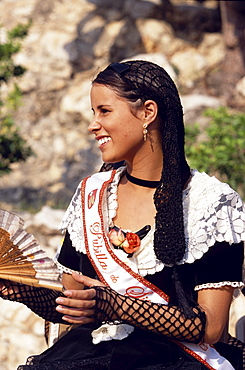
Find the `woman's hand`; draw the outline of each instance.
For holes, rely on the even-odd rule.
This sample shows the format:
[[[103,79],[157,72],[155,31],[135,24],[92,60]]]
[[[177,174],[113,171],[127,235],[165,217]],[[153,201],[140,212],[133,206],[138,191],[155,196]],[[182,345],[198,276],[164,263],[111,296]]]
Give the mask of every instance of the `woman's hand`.
[[[4,294],[5,291],[7,293],[6,287],[6,283],[5,280],[1,279],[0,280],[0,295],[3,296]]]
[[[16,283],[11,282],[7,280],[1,279],[0,280],[0,296],[5,297],[7,297],[11,295],[19,292],[19,289],[17,285],[16,287]]]
[[[64,294],[67,297],[60,297],[56,299],[56,303],[58,303],[56,310],[64,315],[62,319],[72,324],[87,324],[93,322],[94,320],[93,316],[94,312],[95,299],[96,291],[91,287],[96,286],[105,286],[99,281],[76,273],[72,273],[72,278],[78,283],[92,289],[70,289],[65,291]]]

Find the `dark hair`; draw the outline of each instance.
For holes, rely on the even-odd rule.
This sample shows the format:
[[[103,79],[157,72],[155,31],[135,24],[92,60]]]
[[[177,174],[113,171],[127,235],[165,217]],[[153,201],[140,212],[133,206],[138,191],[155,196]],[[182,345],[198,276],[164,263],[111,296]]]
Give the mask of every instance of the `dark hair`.
[[[190,176],[190,169],[186,161],[184,150],[184,133],[183,112],[178,91],[173,81],[165,70],[159,66],[153,63],[145,61],[129,61],[124,63],[114,63],[98,74],[93,83],[105,85],[113,89],[117,95],[126,99],[130,102],[136,102],[139,98],[143,102],[149,99],[154,100],[158,106],[160,121],[160,128],[162,139],[163,161],[163,167],[160,184],[156,190],[154,197],[156,209],[156,228],[154,238],[154,247],[156,256],[166,264],[171,265],[175,264],[183,258],[186,249],[184,231],[182,200],[182,190],[187,181]]]

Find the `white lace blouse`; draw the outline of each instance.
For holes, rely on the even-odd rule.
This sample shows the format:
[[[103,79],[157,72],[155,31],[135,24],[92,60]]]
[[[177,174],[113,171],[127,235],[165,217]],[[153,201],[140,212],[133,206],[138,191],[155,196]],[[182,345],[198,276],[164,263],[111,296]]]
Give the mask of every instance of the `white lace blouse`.
[[[196,260],[201,259],[204,254],[214,245],[216,241],[220,242],[224,241],[230,244],[235,244],[245,240],[245,207],[239,195],[227,184],[221,182],[214,177],[211,177],[204,173],[200,173],[196,170],[192,170],[192,178],[187,187],[183,192],[183,207],[186,247],[185,255],[179,264],[192,263]],[[140,248],[134,253],[133,257],[128,258],[124,251],[119,249],[114,250],[115,254],[134,271],[138,273],[142,276],[151,275],[164,269],[163,261],[158,260],[154,252],[153,243],[154,225],[147,235],[142,239]],[[81,217],[81,207],[80,184],[67,210],[61,223],[60,228],[63,232],[67,229],[73,246],[77,252],[86,253],[83,237],[83,229]],[[108,229],[113,226],[113,220],[116,215],[118,205],[117,202],[117,186],[120,179],[126,168],[121,166],[117,171],[116,175],[114,179],[107,189],[107,205],[104,215],[107,222]],[[243,281],[237,282],[222,281],[218,283],[212,283],[196,286],[194,290],[197,290],[209,287],[217,288],[223,285],[230,285],[234,287],[243,287]],[[60,265],[61,271],[72,272],[67,268]]]
[[[193,170],[191,180],[186,188],[183,192],[183,208],[186,248],[185,254],[179,264],[191,264],[195,261],[201,259],[215,243],[224,241],[230,244],[235,244],[245,241],[245,207],[239,195],[226,184],[222,183],[214,177],[211,177],[204,173]],[[164,266],[163,262],[157,259],[153,246],[154,225],[146,236],[142,239],[140,247],[131,258],[128,258],[126,253],[122,250],[118,249],[114,249],[115,254],[134,271],[140,274],[141,276],[152,275],[163,270]],[[63,232],[68,231],[72,245],[77,252],[86,254],[81,215],[81,206],[80,183],[59,227]],[[126,168],[122,167],[117,170],[114,179],[107,189],[107,203],[104,208],[104,221],[108,229],[114,226],[113,220],[116,215],[118,205],[117,200],[117,187],[120,179]],[[120,340],[126,337],[133,331],[133,327],[125,324],[115,325],[104,324],[92,333],[94,344],[104,341],[115,339]],[[207,288],[219,288],[220,286],[229,285],[236,288],[244,287],[243,281],[220,281],[216,282],[204,283],[195,286],[195,290],[199,290]],[[58,254],[56,259],[61,271],[71,273],[73,270],[58,263]]]

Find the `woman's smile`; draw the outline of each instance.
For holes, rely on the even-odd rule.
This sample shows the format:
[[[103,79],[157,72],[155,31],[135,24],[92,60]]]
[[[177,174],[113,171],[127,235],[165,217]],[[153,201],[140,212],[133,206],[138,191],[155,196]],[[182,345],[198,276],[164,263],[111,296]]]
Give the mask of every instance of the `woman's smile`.
[[[111,138],[108,136],[102,136],[104,137],[98,136],[100,137],[96,137],[96,140],[98,140],[99,148],[102,149],[110,140],[111,142]]]

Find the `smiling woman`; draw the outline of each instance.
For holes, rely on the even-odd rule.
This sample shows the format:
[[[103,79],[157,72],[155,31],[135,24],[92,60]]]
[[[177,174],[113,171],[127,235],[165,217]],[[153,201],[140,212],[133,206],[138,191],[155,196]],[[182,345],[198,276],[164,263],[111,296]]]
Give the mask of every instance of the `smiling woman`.
[[[156,126],[155,120],[157,115],[157,104],[150,100],[145,103],[136,109],[133,109],[133,104],[129,104],[126,99],[120,97],[110,88],[104,85],[94,83],[91,90],[91,97],[92,109],[94,113],[94,119],[89,126],[89,131],[95,134],[96,140],[98,140],[100,149],[102,154],[102,160],[105,162],[118,162],[124,160],[131,162],[137,160],[139,161],[144,159],[146,153],[151,150],[149,141],[147,142],[142,141],[142,127],[143,123],[147,127],[154,122],[154,126]],[[152,135],[159,131],[151,129],[151,134],[154,147],[157,143],[160,150],[162,148]],[[157,135],[159,140],[159,135]]]
[[[77,325],[41,355],[32,357],[18,369],[89,369],[104,370],[183,369],[196,370],[205,369],[222,370],[243,369],[242,349],[220,342],[226,324],[234,289],[242,287],[243,243],[245,239],[245,217],[244,206],[238,194],[226,184],[190,168],[185,160],[183,114],[178,91],[168,74],[158,65],[144,61],[129,61],[124,63],[112,63],[92,81],[91,102],[94,118],[88,128],[98,142],[104,164],[101,171],[81,181],[65,214],[60,227],[65,236],[63,245],[57,256],[57,262],[63,274],[64,295],[28,287],[21,285],[7,285],[2,282],[2,296],[9,299],[21,301],[50,321]]]

